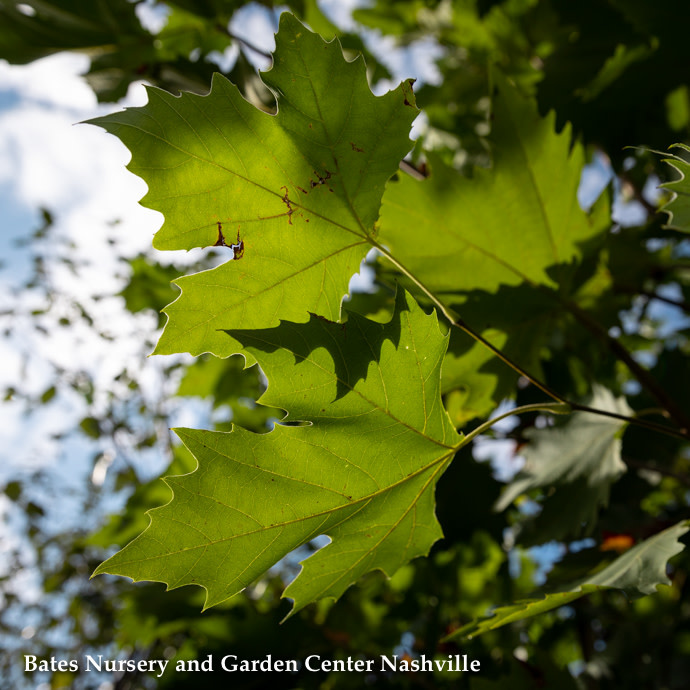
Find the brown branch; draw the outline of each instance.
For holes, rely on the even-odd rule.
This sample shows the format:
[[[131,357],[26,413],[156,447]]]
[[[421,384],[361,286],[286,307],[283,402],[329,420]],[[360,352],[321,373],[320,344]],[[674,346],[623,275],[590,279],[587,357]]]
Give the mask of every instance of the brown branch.
[[[672,299],[658,294],[652,291],[642,290],[627,286],[614,286],[614,293],[638,295],[654,300],[660,301],[680,309],[685,312],[690,314],[690,306],[687,302]]]
[[[592,319],[588,314],[572,301],[563,301],[564,305],[587,330],[601,340],[617,358],[625,364],[636,379],[657,401],[660,405],[678,425],[683,436],[689,438],[690,419],[678,406],[674,400],[669,396],[661,385],[650,375],[648,371],[635,360],[632,355],[619,341],[614,338],[597,322]]]
[[[624,457],[623,460],[628,467],[645,470],[673,478],[685,486],[690,488],[690,476],[679,473],[668,469],[638,461]]]

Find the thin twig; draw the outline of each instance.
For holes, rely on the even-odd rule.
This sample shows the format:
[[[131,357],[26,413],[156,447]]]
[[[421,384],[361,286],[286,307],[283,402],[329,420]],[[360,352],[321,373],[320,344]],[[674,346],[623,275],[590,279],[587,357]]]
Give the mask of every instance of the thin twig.
[[[670,305],[680,309],[685,312],[690,314],[690,305],[686,302],[672,299],[651,291],[644,290],[626,286],[616,286],[613,291],[623,294],[630,294],[643,296],[653,300],[656,300]]]
[[[591,333],[603,341],[615,356],[626,365],[636,379],[659,403],[679,426],[682,434],[687,438],[690,427],[690,420],[660,384],[634,359],[632,355],[619,341],[614,338],[597,322],[592,319],[588,314],[572,301],[564,301],[564,305],[573,316]]]
[[[259,55],[268,59],[272,59],[272,54],[256,46],[246,39],[235,34],[218,24],[217,29],[228,35],[233,40],[241,44],[246,48]]]
[[[675,479],[685,486],[690,488],[690,477],[674,471],[654,465],[648,464],[628,458],[623,457],[623,460],[626,465],[632,468],[646,470],[651,472],[655,472],[661,475],[670,477]]]
[[[399,168],[415,179],[420,180],[420,181],[426,179],[427,175],[416,167],[410,162],[404,159],[400,163]]]

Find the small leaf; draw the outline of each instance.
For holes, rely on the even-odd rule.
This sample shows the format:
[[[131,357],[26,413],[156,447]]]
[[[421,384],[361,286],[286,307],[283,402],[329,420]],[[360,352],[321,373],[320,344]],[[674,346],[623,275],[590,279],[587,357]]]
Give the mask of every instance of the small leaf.
[[[12,481],[8,482],[4,488],[4,492],[7,497],[12,501],[17,501],[22,493],[22,484],[18,481]]]
[[[52,400],[55,396],[57,392],[56,386],[51,386],[43,392],[40,399],[42,404],[46,404]]]
[[[410,559],[426,554],[442,533],[434,513],[434,485],[462,443],[440,402],[440,368],[447,342],[434,315],[427,316],[407,293],[400,292],[393,320],[383,326],[352,313],[346,324],[335,324],[315,316],[305,325],[283,322],[279,328],[232,333],[259,362],[270,383],[261,402],[290,410],[286,420],[302,423],[296,426],[279,425],[270,433],[258,435],[236,427],[231,434],[179,428],[176,432],[200,463],[196,472],[165,480],[175,494],[168,505],[151,511],[149,529],[95,571],[166,582],[170,589],[194,583],[207,588],[206,607],[216,604],[242,590],[286,554],[319,535],[328,535],[333,541],[303,563],[303,571],[285,593],[295,600],[295,611],[320,598],[338,598],[358,577],[377,568],[390,575]]]
[[[570,590],[546,595],[543,599],[525,601],[496,609],[491,617],[476,620],[462,627],[449,636],[446,640],[459,640],[463,638],[471,638],[488,631],[497,629],[509,623],[524,620],[569,603],[585,595],[599,590],[618,589],[633,597],[654,593],[659,585],[668,585],[670,581],[666,574],[666,565],[669,559],[683,550],[685,546],[677,540],[690,530],[690,522],[684,521],[647,539],[620,556],[600,572],[572,585]]]
[[[87,416],[81,420],[79,426],[85,435],[93,439],[97,439],[101,437],[102,432],[100,423],[98,419],[92,416]]]

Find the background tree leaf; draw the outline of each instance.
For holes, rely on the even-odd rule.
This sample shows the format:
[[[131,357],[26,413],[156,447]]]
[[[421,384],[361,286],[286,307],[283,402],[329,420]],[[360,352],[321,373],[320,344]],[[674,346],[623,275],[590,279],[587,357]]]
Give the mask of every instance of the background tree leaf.
[[[620,589],[633,598],[656,592],[658,585],[670,584],[666,571],[666,566],[669,559],[683,550],[684,546],[678,539],[690,530],[690,522],[682,521],[635,546],[620,556],[605,568],[599,572],[574,585],[570,591],[547,594],[543,599],[520,602],[513,605],[497,608],[491,617],[471,622],[448,636],[447,640],[456,640],[479,635],[490,630],[494,630],[512,622],[521,621],[569,603],[587,594],[603,589]]]
[[[303,423],[298,426],[278,426],[270,433],[257,435],[237,427],[231,434],[180,428],[178,435],[200,463],[195,473],[166,479],[174,494],[169,504],[151,511],[151,525],[136,539],[95,571],[166,582],[171,589],[190,583],[207,588],[207,608],[237,593],[289,552],[323,533],[333,542],[303,563],[304,571],[285,593],[295,600],[295,611],[320,598],[337,598],[361,575],[377,568],[391,575],[408,560],[426,553],[442,534],[433,510],[435,483],[462,443],[440,402],[440,368],[447,344],[434,315],[426,316],[409,294],[400,291],[394,318],[385,326],[351,313],[347,324],[335,324],[314,316],[306,326],[284,321],[278,328],[232,333],[259,362],[270,383],[261,401],[290,411],[286,419]]]
[[[497,510],[503,510],[522,494],[536,488],[555,488],[553,494],[547,498],[540,522],[540,542],[580,534],[583,528],[590,533],[596,524],[599,507],[607,505],[610,486],[627,469],[621,458],[620,433],[626,422],[585,412],[574,412],[562,426],[530,430],[525,434],[529,442],[521,451],[526,463],[523,468],[507,487],[495,506]],[[626,415],[633,414],[624,398],[615,398],[608,390],[597,386],[589,403],[594,408]]]
[[[599,203],[589,217],[578,205],[577,192],[584,160],[583,148],[578,144],[572,145],[569,126],[556,134],[554,112],[543,118],[538,115],[535,104],[521,96],[516,89],[497,73],[498,93],[494,101],[493,164],[490,169],[476,168],[469,179],[435,161],[429,178],[422,181],[405,176],[387,186],[382,205],[380,238],[402,264],[438,296],[466,290],[483,290],[494,292],[502,285],[535,284],[554,287],[554,276],[549,274],[549,268],[576,261],[581,255],[580,244],[607,229],[608,221],[605,202]]]
[[[671,200],[664,205],[661,210],[668,214],[668,227],[685,232],[690,232],[690,163],[677,156],[663,160],[680,174],[679,179],[661,185],[662,187],[670,190],[672,194]],[[680,149],[686,152],[690,152],[690,148],[687,144],[678,143],[671,147]]]

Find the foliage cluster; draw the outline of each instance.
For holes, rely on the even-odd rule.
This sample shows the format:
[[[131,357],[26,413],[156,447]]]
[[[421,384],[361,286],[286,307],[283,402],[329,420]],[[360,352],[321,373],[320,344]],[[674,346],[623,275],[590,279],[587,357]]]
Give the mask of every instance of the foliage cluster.
[[[4,488],[8,498],[27,510],[39,555],[59,549],[63,568],[46,576],[44,588],[71,594],[74,649],[115,648],[146,656],[202,657],[210,653],[303,658],[306,650],[326,656],[465,653],[482,661],[482,677],[434,675],[434,686],[490,687],[681,688],[688,673],[687,554],[690,416],[686,379],[690,285],[687,161],[654,151],[685,141],[690,125],[690,94],[677,65],[683,63],[681,32],[689,11],[680,1],[653,8],[643,0],[572,3],[556,0],[378,2],[354,13],[360,33],[340,32],[311,0],[293,3],[281,18],[271,69],[256,75],[246,55],[254,49],[227,27],[242,4],[223,0],[167,3],[167,23],[155,36],[137,20],[137,2],[93,3],[87,13],[73,0],[45,2],[1,3],[0,56],[22,63],[59,50],[87,50],[93,59],[88,79],[101,100],[115,100],[138,78],[154,83],[148,104],[93,121],[119,137],[132,153],[129,169],[149,185],[142,203],[165,216],[153,244],[159,250],[206,248],[206,257],[185,276],[147,256],[130,259],[131,277],[122,294],[129,311],[164,308],[166,319],[155,353],[196,355],[196,362],[168,367],[179,397],[209,397],[218,412],[214,430],[177,429],[182,445],[165,440],[171,463],[164,481],[139,482],[125,510],[94,535],[42,538],[38,507],[18,481]],[[91,410],[79,427],[93,439],[127,434],[134,452],[161,443],[166,403],[143,400],[136,379],[125,372],[106,412]],[[390,72],[368,49],[365,26],[405,45],[432,39],[440,48],[438,83],[415,88],[408,82],[378,97],[368,87]],[[525,463],[505,487],[473,453],[488,437],[507,441]],[[577,202],[587,162],[606,168],[611,182],[597,197]],[[357,677],[308,675],[274,680],[289,687],[349,687]],[[113,544],[123,547],[95,571],[166,583],[134,586],[120,579],[83,577]],[[94,386],[63,374],[33,405],[50,405],[60,385],[70,385],[89,401]],[[373,277],[370,289],[344,297],[363,260]],[[218,74],[217,53],[238,45],[239,57],[227,76]],[[544,582],[537,556],[546,544],[561,555]],[[429,679],[403,675],[377,679],[401,687],[423,686]],[[160,687],[183,686],[194,679],[178,675],[162,678]],[[54,677],[51,683],[87,687],[87,679]],[[423,121],[417,141],[408,138],[420,105]],[[130,466],[117,477],[122,486],[137,480]],[[637,209],[639,223],[625,223],[625,207]],[[513,421],[494,428],[497,407]],[[46,609],[45,629],[60,622]],[[133,402],[146,425],[133,423]],[[48,634],[34,644],[54,647]]]

